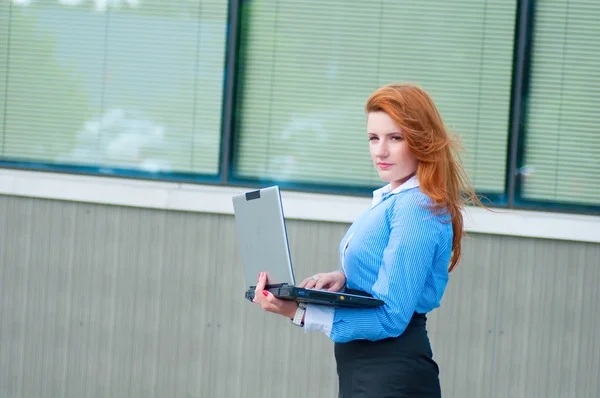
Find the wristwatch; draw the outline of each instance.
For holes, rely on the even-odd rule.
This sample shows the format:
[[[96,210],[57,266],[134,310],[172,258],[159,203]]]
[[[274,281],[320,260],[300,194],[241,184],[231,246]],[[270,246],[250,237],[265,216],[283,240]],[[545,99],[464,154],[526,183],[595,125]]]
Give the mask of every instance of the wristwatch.
[[[305,326],[304,325],[302,321],[306,310],[306,304],[304,303],[298,303],[298,308],[296,311],[294,318],[292,319],[292,323],[297,326],[301,327]]]

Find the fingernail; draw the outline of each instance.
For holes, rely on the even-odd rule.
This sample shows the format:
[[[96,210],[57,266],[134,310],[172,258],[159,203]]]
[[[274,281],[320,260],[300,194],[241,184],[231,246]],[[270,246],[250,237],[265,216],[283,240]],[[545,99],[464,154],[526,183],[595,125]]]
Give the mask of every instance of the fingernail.
[[[267,297],[269,293],[268,292],[263,290],[262,294],[266,297]]]

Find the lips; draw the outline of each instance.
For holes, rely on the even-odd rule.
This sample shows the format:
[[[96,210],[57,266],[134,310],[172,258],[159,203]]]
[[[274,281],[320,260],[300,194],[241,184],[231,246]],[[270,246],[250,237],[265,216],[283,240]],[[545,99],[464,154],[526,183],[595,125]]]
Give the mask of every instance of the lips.
[[[388,169],[393,166],[392,165],[392,164],[387,163],[383,162],[378,162],[377,165],[380,169]]]

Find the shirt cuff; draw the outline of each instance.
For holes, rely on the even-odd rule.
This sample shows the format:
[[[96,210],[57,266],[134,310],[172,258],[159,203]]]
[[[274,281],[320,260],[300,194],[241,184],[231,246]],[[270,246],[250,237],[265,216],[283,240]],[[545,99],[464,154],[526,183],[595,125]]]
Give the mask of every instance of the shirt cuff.
[[[317,331],[321,331],[329,337],[331,333],[335,312],[335,308],[332,307],[314,304],[308,304],[306,309],[304,323],[304,328],[305,332]]]

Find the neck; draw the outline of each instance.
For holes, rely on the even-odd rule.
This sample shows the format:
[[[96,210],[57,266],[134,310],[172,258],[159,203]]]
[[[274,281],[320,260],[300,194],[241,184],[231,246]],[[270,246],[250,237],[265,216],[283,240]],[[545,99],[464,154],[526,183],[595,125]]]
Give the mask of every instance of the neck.
[[[397,188],[414,176],[416,175],[416,171],[406,176],[399,180],[392,182],[391,189],[392,187],[392,190]]]

